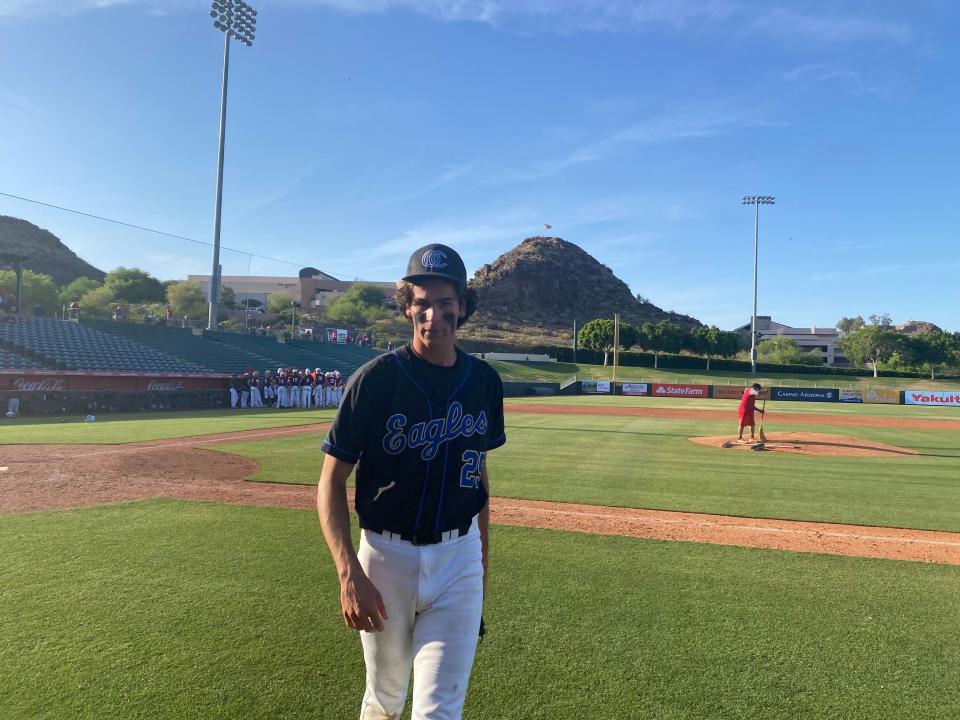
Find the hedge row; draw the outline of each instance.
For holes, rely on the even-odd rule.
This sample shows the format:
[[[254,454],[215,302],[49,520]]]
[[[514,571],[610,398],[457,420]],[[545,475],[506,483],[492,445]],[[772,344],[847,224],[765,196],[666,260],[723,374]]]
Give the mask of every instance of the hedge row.
[[[559,362],[603,365],[604,352],[579,349],[575,352],[569,347],[546,345],[518,346],[505,343],[472,340],[458,340],[458,346],[467,352],[491,352],[545,354],[556,358]],[[854,377],[873,377],[872,370],[853,368],[763,363],[758,363],[756,370],[760,373],[827,375]],[[657,363],[658,369],[681,369],[706,371],[706,359],[701,356],[661,354]],[[654,368],[654,353],[630,351],[619,354],[618,363],[624,366]],[[751,373],[750,361],[715,358],[710,361],[710,370]],[[899,372],[880,370],[877,375],[884,377],[927,378],[928,374],[917,372]],[[938,375],[944,379],[960,377],[955,375]]]

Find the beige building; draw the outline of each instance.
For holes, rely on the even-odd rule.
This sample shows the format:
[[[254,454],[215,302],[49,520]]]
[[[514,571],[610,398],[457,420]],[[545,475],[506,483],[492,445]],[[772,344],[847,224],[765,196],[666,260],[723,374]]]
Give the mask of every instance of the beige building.
[[[839,331],[834,328],[813,327],[797,328],[772,321],[771,316],[763,316],[757,315],[757,343],[779,337],[784,337],[794,342],[802,351],[819,350],[826,366],[845,366],[849,364],[837,344],[840,337]],[[735,328],[734,332],[745,333],[749,339],[752,324],[748,321],[745,325]]]
[[[266,306],[268,296],[278,293],[286,293],[298,299],[303,310],[327,307],[335,300],[344,294],[357,282],[374,285],[382,289],[386,298],[392,300],[396,287],[396,282],[370,281],[363,280],[349,281],[339,280],[314,268],[307,267],[301,270],[298,277],[264,276],[239,276],[221,275],[222,286],[232,288],[239,304],[249,301],[252,306]],[[197,282],[205,294],[209,299],[211,275],[188,275],[187,280]]]

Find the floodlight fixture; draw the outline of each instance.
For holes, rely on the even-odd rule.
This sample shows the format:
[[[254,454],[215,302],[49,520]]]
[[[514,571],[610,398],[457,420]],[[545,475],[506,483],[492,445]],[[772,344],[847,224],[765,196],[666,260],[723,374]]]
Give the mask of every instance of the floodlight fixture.
[[[742,205],[755,205],[755,228],[754,261],[753,304],[753,311],[751,325],[751,372],[756,375],[757,367],[757,296],[759,229],[759,205],[775,205],[775,197],[764,195],[744,195],[742,199]]]
[[[233,38],[249,47],[253,46],[256,11],[247,3],[242,0],[212,0],[211,4],[210,17],[214,18],[213,26],[224,34],[224,56],[222,82],[220,124],[214,229],[213,257],[209,301],[208,329],[216,329],[220,287],[220,265],[219,261],[225,134],[230,41]]]

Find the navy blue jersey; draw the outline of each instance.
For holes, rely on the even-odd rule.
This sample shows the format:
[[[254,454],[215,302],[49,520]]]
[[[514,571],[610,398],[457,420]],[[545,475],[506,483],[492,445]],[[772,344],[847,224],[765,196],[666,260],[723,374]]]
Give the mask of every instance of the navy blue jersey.
[[[415,355],[409,345],[371,360],[352,375],[346,386],[343,401],[323,445],[323,451],[347,463],[356,463],[356,507],[362,528],[401,533],[450,531],[463,525],[486,505],[488,494],[479,480],[487,452],[505,444],[502,383],[497,373],[486,363],[457,350],[457,363],[450,368],[433,365]]]

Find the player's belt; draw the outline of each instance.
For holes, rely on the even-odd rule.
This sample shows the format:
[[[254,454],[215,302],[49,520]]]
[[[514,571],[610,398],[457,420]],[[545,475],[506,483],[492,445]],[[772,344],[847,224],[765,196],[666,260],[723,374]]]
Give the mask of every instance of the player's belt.
[[[452,530],[439,533],[416,532],[414,533],[399,533],[388,530],[365,528],[366,530],[383,535],[391,539],[397,539],[408,542],[416,546],[437,544],[454,540],[467,534],[472,524],[472,518],[463,525]]]

